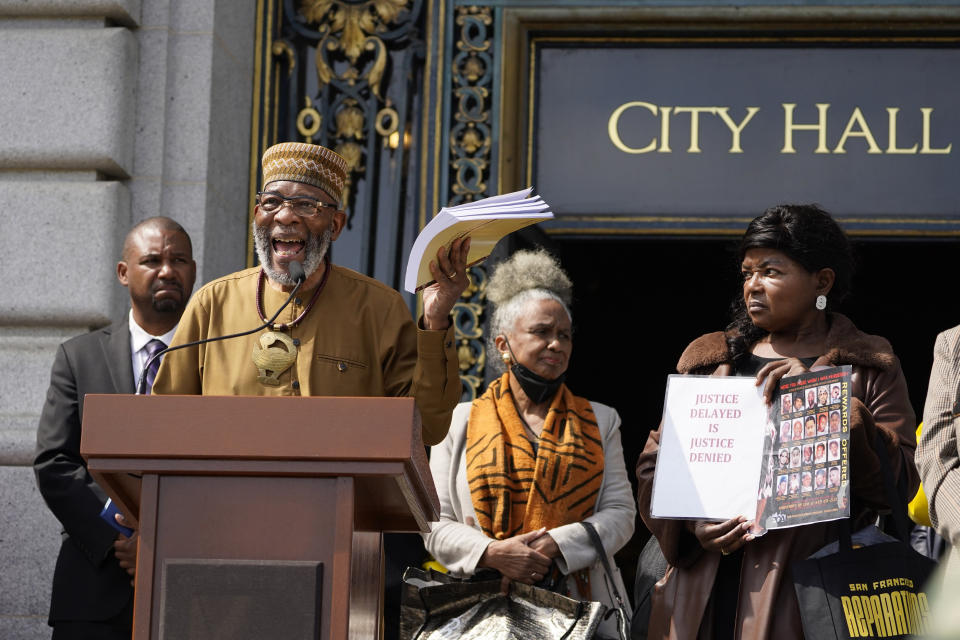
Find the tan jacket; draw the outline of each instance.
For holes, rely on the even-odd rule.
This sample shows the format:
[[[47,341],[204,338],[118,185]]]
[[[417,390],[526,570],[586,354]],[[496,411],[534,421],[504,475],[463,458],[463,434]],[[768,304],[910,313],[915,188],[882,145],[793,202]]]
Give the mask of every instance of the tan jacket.
[[[906,476],[910,496],[914,493],[919,482],[913,460],[916,422],[899,362],[886,339],[861,333],[845,316],[831,313],[826,352],[813,366],[853,365],[851,416],[851,512],[856,526],[867,524],[886,503],[878,460],[870,444],[877,432],[883,438],[894,473]],[[703,618],[710,615],[707,609],[721,554],[704,551],[682,521],[650,518],[650,501],[660,435],[659,429],[652,432],[637,464],[639,512],[647,526],[657,537],[669,565],[665,576],[653,589],[649,638],[673,638],[685,640],[697,638]],[[837,523],[823,523],[772,531],[748,543],[744,549],[734,638],[784,640],[804,638],[790,568],[792,562],[803,559],[837,538]],[[731,375],[732,369],[723,332],[704,335],[687,347],[677,367],[680,373]],[[712,637],[710,628],[701,637]]]
[[[960,409],[958,391],[960,384],[960,327],[955,327],[940,334],[935,342],[934,357],[923,416],[924,425],[916,454],[916,460],[927,497],[931,522],[936,531],[956,549],[960,541],[960,456],[958,452],[958,429],[960,425]],[[954,569],[958,568],[955,550],[951,555],[951,563]]]
[[[252,360],[256,342],[267,331],[172,352],[165,356],[153,387],[153,394],[326,396],[414,396],[422,416],[424,444],[431,445],[443,440],[449,426],[452,411],[462,393],[452,326],[444,332],[417,329],[400,294],[379,282],[348,269],[331,264],[330,276],[315,305],[298,325],[284,332],[296,342],[297,358],[294,364],[279,376],[279,386],[265,385],[258,381],[258,369]],[[191,299],[180,322],[173,345],[248,330],[262,323],[255,308],[259,268],[252,268],[222,277],[205,285]],[[303,291],[275,322],[292,322],[306,307],[314,291]],[[289,295],[264,286],[265,316],[270,317]]]

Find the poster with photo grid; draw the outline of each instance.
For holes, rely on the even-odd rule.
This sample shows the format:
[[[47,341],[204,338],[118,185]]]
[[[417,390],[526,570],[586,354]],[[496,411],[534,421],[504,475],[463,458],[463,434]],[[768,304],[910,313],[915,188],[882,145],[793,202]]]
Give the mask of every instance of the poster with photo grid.
[[[765,437],[760,489],[755,521],[759,529],[777,529],[849,517],[849,439],[850,393],[852,368],[848,365],[813,371],[782,379],[775,401],[777,419]]]

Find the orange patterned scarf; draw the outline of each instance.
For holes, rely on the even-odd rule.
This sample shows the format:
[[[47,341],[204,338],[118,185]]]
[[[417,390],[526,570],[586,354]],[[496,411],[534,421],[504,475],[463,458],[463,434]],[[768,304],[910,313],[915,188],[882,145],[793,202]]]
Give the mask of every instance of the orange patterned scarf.
[[[549,529],[579,521],[592,514],[603,478],[604,462],[602,443],[596,419],[589,401],[573,395],[563,384],[553,399],[540,436],[538,453],[534,453],[515,405],[509,385],[507,373],[492,382],[482,397],[473,402],[467,428],[466,456],[467,474],[474,509],[483,532],[488,536],[500,540],[543,527]]]

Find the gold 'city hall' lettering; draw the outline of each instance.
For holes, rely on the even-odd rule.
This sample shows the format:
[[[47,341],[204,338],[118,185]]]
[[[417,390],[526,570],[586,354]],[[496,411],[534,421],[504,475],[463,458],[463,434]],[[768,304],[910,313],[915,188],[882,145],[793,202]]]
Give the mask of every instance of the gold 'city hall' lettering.
[[[915,593],[905,590],[900,590],[871,595],[841,596],[841,603],[850,638],[859,638],[874,637],[881,638],[897,636],[922,634],[926,632],[929,614],[928,598],[924,592]]]
[[[748,107],[745,117],[738,123],[729,115],[729,107],[658,106],[647,102],[635,101],[625,103],[617,108],[608,120],[608,134],[615,147],[626,153],[639,154],[655,151],[662,153],[671,153],[670,136],[671,114],[689,114],[690,141],[687,153],[700,153],[699,139],[700,117],[703,114],[718,116],[731,132],[731,144],[728,153],[743,153],[740,141],[740,135],[745,127],[759,110],[759,107]],[[638,107],[648,111],[654,116],[660,115],[660,137],[654,136],[646,146],[638,148],[629,147],[622,140],[619,133],[619,120],[624,112]]]
[[[627,154],[673,153],[670,143],[671,125],[677,115],[689,115],[689,144],[686,153],[701,153],[700,136],[702,117],[715,117],[720,119],[730,132],[731,140],[728,153],[742,154],[741,134],[761,108],[753,106],[747,107],[744,117],[738,122],[730,116],[731,107],[709,106],[664,106],[642,101],[631,101],[616,107],[608,121],[608,136],[615,147]],[[934,146],[932,130],[933,107],[920,107],[921,129],[920,140],[909,146],[898,138],[899,107],[887,107],[887,147],[882,148],[860,107],[854,107],[836,144],[831,148],[828,144],[828,129],[827,116],[831,105],[827,103],[816,103],[817,116],[815,122],[800,121],[795,115],[796,103],[782,103],[784,119],[782,154],[797,154],[795,140],[799,134],[816,133],[814,154],[846,154],[848,144],[859,141],[868,154],[909,155],[913,154],[944,155],[952,153],[952,142],[942,146]],[[659,119],[658,135],[651,130],[649,142],[642,146],[629,146],[620,136],[620,120],[624,113],[633,109],[640,109]]]
[[[846,143],[851,138],[862,138],[867,146],[867,154],[918,154],[918,144],[905,148],[898,146],[897,135],[898,107],[888,107],[888,147],[883,151],[879,146],[860,108],[855,107],[832,154],[846,154]],[[818,117],[816,123],[798,124],[794,121],[795,103],[784,103],[784,143],[780,153],[796,153],[793,143],[794,131],[816,131],[818,144],[813,153],[823,154],[831,153],[827,145],[827,114],[830,104],[826,103],[817,103]],[[934,108],[923,107],[921,111],[922,126],[920,154],[949,154],[952,149],[952,143],[940,148],[933,147],[931,141],[931,120]]]

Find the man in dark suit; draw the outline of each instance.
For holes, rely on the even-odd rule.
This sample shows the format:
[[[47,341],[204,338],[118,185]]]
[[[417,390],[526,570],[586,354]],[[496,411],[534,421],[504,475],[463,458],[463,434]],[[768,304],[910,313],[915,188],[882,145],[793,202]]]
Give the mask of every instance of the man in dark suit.
[[[129,291],[131,306],[129,317],[108,327],[69,340],[59,347],[52,369],[50,385],[39,423],[34,467],[40,492],[63,527],[62,544],[55,568],[49,620],[55,640],[131,638],[133,593],[131,577],[135,570],[137,534],[125,537],[99,517],[108,497],[93,480],[79,451],[84,398],[87,393],[134,393],[137,379],[150,355],[170,341],[192,291],[196,273],[190,238],[179,224],[168,218],[150,218],[135,226],[126,237],[121,260],[117,264],[117,278]],[[149,385],[157,370],[153,367],[145,373]]]

